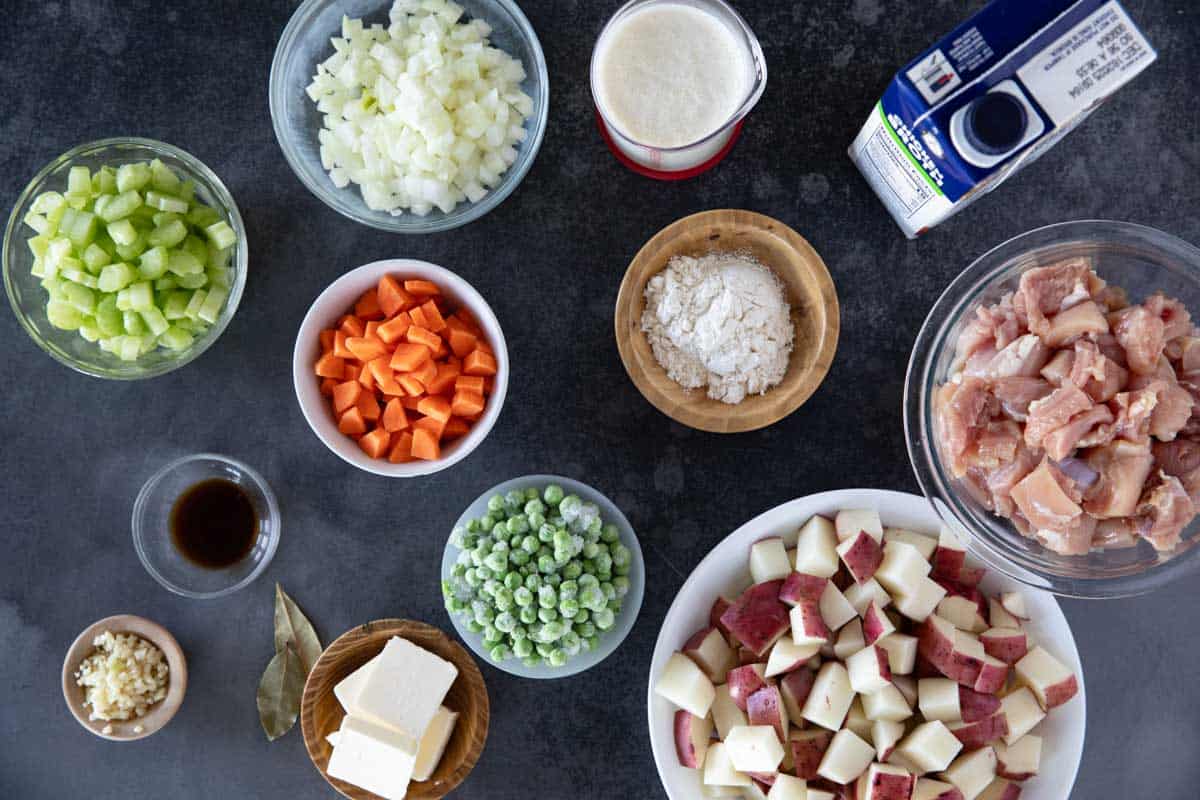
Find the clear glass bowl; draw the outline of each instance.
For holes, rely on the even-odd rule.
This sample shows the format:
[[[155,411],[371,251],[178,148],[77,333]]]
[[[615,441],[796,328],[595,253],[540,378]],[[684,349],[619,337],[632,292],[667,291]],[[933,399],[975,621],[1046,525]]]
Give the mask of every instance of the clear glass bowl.
[[[1015,290],[1023,271],[1074,256],[1090,256],[1098,274],[1112,284],[1126,289],[1135,303],[1157,290],[1179,299],[1190,309],[1200,313],[1200,249],[1158,230],[1128,223],[1105,221],[1078,221],[1049,226],[1015,237],[983,255],[954,280],[931,310],[917,338],[907,372],[904,401],[904,421],[909,454],[920,485],[944,522],[968,533],[970,550],[989,566],[1030,585],[1065,596],[1088,598],[1114,598],[1147,593],[1192,572],[1200,565],[1200,524],[1192,524],[1175,552],[1158,554],[1146,541],[1133,548],[1096,551],[1084,556],[1062,556],[1021,535],[1008,521],[994,515],[950,476],[933,441],[932,400],[935,389],[947,379],[959,333],[980,305],[995,303],[1002,294]]]
[[[238,208],[226,187],[207,166],[190,154],[171,145],[148,139],[123,137],[100,140],[75,147],[40,170],[19,197],[8,221],[3,244],[3,277],[8,297],[18,320],[40,348],[68,367],[95,377],[118,380],[135,380],[158,376],[178,368],[198,357],[220,337],[237,310],[246,280],[248,253],[245,229]],[[238,237],[233,258],[234,280],[226,303],[215,323],[185,351],[175,352],[160,348],[129,363],[101,350],[98,344],[85,341],[76,331],[63,331],[49,324],[46,313],[47,293],[31,272],[33,257],[26,241],[36,233],[21,222],[35,198],[44,191],[65,191],[68,170],[73,166],[82,165],[94,170],[104,165],[113,166],[158,158],[178,175],[196,182],[196,198],[223,213]]]
[[[325,204],[352,220],[394,233],[419,234],[450,230],[486,215],[514,191],[531,167],[542,142],[548,118],[549,82],[542,47],[531,24],[513,0],[456,0],[465,10],[467,18],[481,18],[491,26],[490,43],[520,60],[528,74],[521,88],[533,101],[534,109],[526,124],[528,137],[517,149],[517,159],[502,176],[499,184],[477,203],[461,202],[448,215],[436,209],[423,217],[406,212],[399,216],[369,209],[355,184],[339,190],[322,166],[317,135],[322,126],[322,116],[305,92],[319,63],[334,53],[330,39],[340,34],[342,16],[364,19],[366,24],[387,23],[392,0],[305,0],[293,14],[278,43],[270,74],[269,99],[274,130],[287,161],[302,183]]]
[[[253,582],[266,568],[275,554],[281,534],[281,517],[275,496],[266,481],[252,468],[229,457],[208,453],[184,456],[165,465],[147,481],[137,496],[132,513],[132,530],[135,549],[143,565],[153,578],[170,591],[194,599],[216,598],[238,591]],[[216,478],[230,481],[242,488],[253,505],[258,522],[257,538],[248,555],[234,565],[219,569],[201,567],[183,557],[173,544],[169,526],[170,515],[176,501],[185,491],[199,482]]]

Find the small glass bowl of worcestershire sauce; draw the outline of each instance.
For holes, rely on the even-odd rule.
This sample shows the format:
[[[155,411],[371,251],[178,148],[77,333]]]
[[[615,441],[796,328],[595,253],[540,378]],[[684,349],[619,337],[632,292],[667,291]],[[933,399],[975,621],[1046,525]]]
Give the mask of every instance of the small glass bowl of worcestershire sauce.
[[[165,465],[146,482],[135,501],[132,519],[134,544],[143,566],[164,587],[180,595],[198,599],[221,597],[245,587],[263,572],[274,555],[280,536],[280,514],[274,494],[260,475],[250,467],[226,456],[207,453],[183,457]]]

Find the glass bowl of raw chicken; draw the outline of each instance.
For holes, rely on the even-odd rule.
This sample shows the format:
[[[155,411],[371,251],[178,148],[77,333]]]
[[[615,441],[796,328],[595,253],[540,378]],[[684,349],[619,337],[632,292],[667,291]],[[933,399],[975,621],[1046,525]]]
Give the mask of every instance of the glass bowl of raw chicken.
[[[1028,584],[1066,596],[1106,598],[1145,594],[1195,569],[1200,558],[1200,370],[1200,249],[1163,232],[1129,223],[1085,220],[1046,227],[1016,237],[980,257],[950,285],[934,306],[918,336],[907,372],[904,413],[908,451],[921,487],[947,525],[968,533],[975,554],[994,568]]]

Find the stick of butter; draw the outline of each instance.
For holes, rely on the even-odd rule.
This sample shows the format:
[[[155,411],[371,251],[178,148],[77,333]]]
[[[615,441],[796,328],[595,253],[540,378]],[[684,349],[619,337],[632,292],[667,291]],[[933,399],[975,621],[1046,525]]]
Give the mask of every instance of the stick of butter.
[[[415,766],[417,747],[414,740],[402,733],[348,715],[343,720],[327,769],[330,776],[374,793],[388,800],[403,800]]]
[[[437,710],[420,742],[412,775],[413,781],[424,781],[429,779],[440,762],[453,731],[458,717],[457,713],[452,711],[441,705]]]
[[[347,710],[354,716],[360,716],[378,725],[391,728],[412,738],[413,742],[419,742],[434,715],[458,674],[457,668],[449,662],[402,638],[392,637],[367,671]]]

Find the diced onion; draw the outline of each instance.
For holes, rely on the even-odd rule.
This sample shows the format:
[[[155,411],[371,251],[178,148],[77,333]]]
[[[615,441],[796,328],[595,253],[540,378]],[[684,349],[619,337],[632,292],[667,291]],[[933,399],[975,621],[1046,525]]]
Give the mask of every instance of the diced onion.
[[[318,137],[322,164],[337,188],[357,184],[367,206],[373,210],[424,215],[435,207],[448,214],[459,202],[479,202],[517,158],[517,148],[527,137],[523,124],[533,111],[533,100],[519,88],[526,75],[522,62],[489,44],[490,25],[479,19],[461,23],[463,8],[448,0],[396,0],[389,14],[390,26],[364,26],[362,20],[343,17],[341,36],[332,39],[333,54],[319,65],[306,92],[324,118]]]

